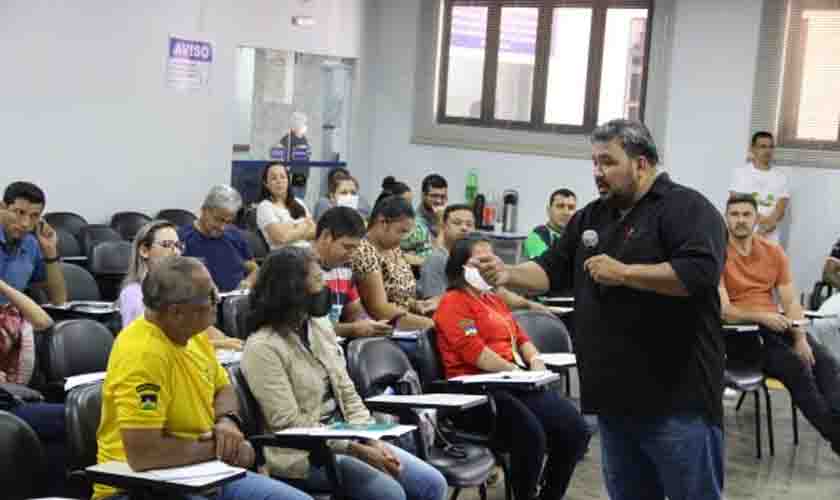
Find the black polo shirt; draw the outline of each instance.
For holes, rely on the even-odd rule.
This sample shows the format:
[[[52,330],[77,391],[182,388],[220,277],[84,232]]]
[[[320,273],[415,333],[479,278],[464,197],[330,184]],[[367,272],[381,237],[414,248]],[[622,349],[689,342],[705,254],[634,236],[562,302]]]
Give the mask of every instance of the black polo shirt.
[[[722,427],[722,398],[724,355],[718,286],[725,262],[727,238],[725,223],[717,209],[700,193],[671,181],[667,174],[661,173],[648,192],[623,219],[620,213],[599,199],[590,203],[573,217],[557,244],[535,261],[548,273],[552,290],[575,289],[574,343],[579,369],[583,412],[605,415],[658,417],[683,412],[700,412]],[[609,287],[597,284],[584,269],[583,263],[589,256],[604,253],[626,264],[654,264],[669,262],[689,293],[690,297],[672,297],[625,287]],[[599,244],[593,251],[585,248],[580,238],[583,232],[590,229],[598,232]]]

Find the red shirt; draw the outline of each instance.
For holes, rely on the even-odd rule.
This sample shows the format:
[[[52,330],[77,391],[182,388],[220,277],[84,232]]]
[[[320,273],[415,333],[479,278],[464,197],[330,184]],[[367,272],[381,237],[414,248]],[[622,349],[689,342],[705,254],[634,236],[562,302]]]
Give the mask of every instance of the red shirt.
[[[442,297],[434,317],[437,333],[437,346],[442,358],[446,377],[450,378],[462,375],[482,373],[476,364],[482,350],[487,347],[509,362],[513,362],[512,340],[515,339],[518,347],[531,340],[513,317],[507,305],[494,293],[484,293],[478,298],[463,290],[451,290]]]

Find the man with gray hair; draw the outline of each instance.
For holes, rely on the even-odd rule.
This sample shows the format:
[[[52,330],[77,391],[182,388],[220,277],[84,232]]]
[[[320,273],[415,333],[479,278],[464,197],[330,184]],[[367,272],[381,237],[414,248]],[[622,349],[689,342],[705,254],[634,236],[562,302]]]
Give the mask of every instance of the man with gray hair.
[[[218,459],[237,467],[249,468],[254,464],[255,451],[242,434],[238,400],[225,371],[216,359],[214,350],[204,332],[214,323],[219,296],[209,273],[198,259],[171,255],[163,259],[145,278],[142,287],[146,313],[121,332],[112,349],[102,390],[102,417],[97,433],[97,462],[124,461],[135,471],[175,467]],[[221,486],[213,497],[217,500],[244,500],[252,498],[279,500],[311,500],[309,496],[283,483],[263,475],[247,472],[244,477]],[[94,484],[94,499],[124,500],[129,498],[126,493],[102,484]]]
[[[255,283],[258,267],[248,244],[238,229],[233,226],[236,214],[243,202],[238,192],[228,185],[216,185],[211,188],[202,205],[199,218],[191,225],[181,227],[178,231],[179,238],[185,245],[183,255],[197,257],[203,260],[219,290],[226,292],[239,288],[250,288]]]
[[[611,499],[718,499],[722,497],[723,477],[722,397],[724,350],[720,322],[719,279],[726,259],[727,230],[719,211],[699,192],[678,184],[657,169],[658,153],[648,129],[637,121],[613,120],[595,129],[591,136],[594,178],[600,197],[575,214],[557,244],[536,260],[515,266],[506,266],[496,256],[471,260],[489,283],[537,291],[574,289],[576,302],[574,340],[580,378],[582,411],[599,416],[604,478]]]

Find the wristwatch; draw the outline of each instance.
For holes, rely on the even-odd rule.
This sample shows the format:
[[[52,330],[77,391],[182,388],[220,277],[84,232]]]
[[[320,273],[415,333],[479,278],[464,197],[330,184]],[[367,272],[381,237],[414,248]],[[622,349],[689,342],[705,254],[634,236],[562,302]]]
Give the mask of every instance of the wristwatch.
[[[239,429],[241,431],[243,430],[244,424],[242,419],[237,413],[233,412],[226,412],[216,418],[215,422],[218,423],[223,419],[226,418],[232,421]]]

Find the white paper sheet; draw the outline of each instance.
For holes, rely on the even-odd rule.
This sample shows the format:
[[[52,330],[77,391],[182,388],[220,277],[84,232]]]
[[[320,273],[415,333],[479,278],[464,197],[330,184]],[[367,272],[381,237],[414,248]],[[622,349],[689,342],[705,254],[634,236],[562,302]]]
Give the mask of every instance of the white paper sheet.
[[[542,353],[538,355],[538,359],[542,360],[547,366],[553,366],[557,367],[572,366],[576,366],[576,355],[572,353]]]
[[[427,405],[431,405],[439,407],[445,406],[447,407],[458,408],[471,405],[477,402],[483,402],[487,400],[487,396],[481,395],[455,394],[424,394],[420,395],[381,395],[366,399],[365,402],[370,403],[399,403],[407,405],[415,405],[420,406]]]
[[[65,379],[65,384],[64,389],[66,393],[76,387],[104,380],[107,372],[96,372],[72,376]]]

